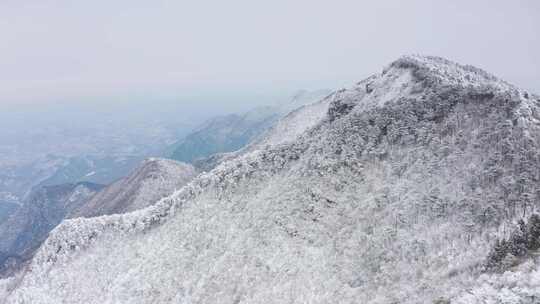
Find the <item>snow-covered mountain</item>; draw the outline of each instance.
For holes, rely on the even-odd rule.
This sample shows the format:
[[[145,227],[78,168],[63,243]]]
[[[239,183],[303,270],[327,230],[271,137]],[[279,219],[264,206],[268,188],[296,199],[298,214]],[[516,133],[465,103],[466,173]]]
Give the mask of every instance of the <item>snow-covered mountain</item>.
[[[82,206],[70,214],[70,217],[90,217],[109,214],[125,213],[144,208],[158,201],[162,198],[171,194],[176,190],[181,188],[194,178],[197,172],[193,166],[171,160],[152,158],[144,161],[128,176],[113,183],[98,193]]]
[[[10,275],[26,263],[45,239],[50,231],[66,218],[89,217],[118,213],[123,213],[141,209],[155,203],[160,199],[171,194],[188,183],[197,173],[193,166],[170,160],[152,158],[144,161],[126,177],[119,180],[108,186],[86,182],[48,186],[37,186],[17,212],[0,225],[0,276]]]
[[[5,221],[0,224],[0,276],[7,275],[16,270],[29,259],[31,258],[33,253],[46,238],[49,232],[65,218],[71,211],[76,209],[86,202],[89,198],[103,187],[102,185],[85,182],[80,183],[56,185],[57,186],[41,186],[34,189],[16,212]]]
[[[67,220],[57,227],[38,251],[26,272],[0,284],[6,294],[5,303],[536,303],[540,295],[540,269],[533,250],[515,261],[503,274],[486,267],[496,240],[510,237],[518,219],[527,218],[540,207],[540,97],[515,87],[477,68],[460,65],[438,57],[405,56],[392,63],[380,73],[329,96],[325,116],[317,114],[306,130],[277,140],[226,160],[211,171],[200,175],[185,187],[150,207],[127,214]]]

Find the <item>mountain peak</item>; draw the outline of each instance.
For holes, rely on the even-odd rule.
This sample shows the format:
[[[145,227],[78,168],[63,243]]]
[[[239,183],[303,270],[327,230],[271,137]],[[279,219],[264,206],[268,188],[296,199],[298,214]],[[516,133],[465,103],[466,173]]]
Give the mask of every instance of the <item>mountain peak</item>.
[[[441,57],[434,56],[412,55],[404,55],[390,64],[389,68],[407,69],[411,70],[416,77],[420,80],[431,78],[432,81],[453,85],[467,86],[492,85],[506,89],[512,86],[506,82],[479,68],[469,65],[463,65]]]
[[[508,100],[519,102],[531,99],[531,95],[527,92],[514,86],[479,68],[469,65],[463,65],[441,57],[414,55],[405,55],[392,62],[382,72],[373,75],[359,82],[351,88],[338,90],[328,97],[333,100],[329,109],[329,119],[333,120],[353,110],[362,112],[401,100],[414,100],[426,102],[431,102],[436,94],[452,94],[451,92],[462,91],[467,93],[466,95],[479,97],[492,98],[498,96]]]

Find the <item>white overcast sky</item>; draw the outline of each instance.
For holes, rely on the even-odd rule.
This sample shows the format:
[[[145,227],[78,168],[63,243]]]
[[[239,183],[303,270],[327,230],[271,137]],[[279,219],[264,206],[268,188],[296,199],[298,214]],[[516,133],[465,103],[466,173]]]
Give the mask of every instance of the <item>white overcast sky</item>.
[[[205,1],[69,0],[0,0],[0,104],[42,103],[50,101],[111,102],[135,98],[187,100],[191,98],[200,100],[202,105],[232,102],[257,103],[259,98],[290,93],[298,89],[336,88],[348,85],[378,71],[402,54],[416,53],[441,56],[483,68],[519,86],[540,93],[540,1],[434,1],[298,1],[294,0],[250,1]]]

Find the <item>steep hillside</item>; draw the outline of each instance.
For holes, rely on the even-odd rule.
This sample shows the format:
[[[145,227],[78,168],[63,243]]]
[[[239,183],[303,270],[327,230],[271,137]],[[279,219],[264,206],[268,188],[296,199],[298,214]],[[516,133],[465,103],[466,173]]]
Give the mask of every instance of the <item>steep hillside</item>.
[[[83,182],[81,183],[38,187],[33,191],[18,210],[4,222],[0,223],[0,275],[6,275],[19,268],[25,261],[29,259],[37,248],[45,239],[50,231],[64,219],[66,215],[86,202],[89,198],[103,187],[102,185]]]
[[[245,153],[226,161],[156,205],[128,214],[65,221],[54,230],[34,258],[27,272],[14,280],[1,282],[9,303],[446,303],[472,303],[476,300],[491,303],[533,303],[540,295],[538,262],[531,258],[518,265],[510,280],[503,274],[487,271],[485,265],[496,238],[506,237],[516,220],[537,211],[540,192],[540,97],[521,90],[481,70],[435,57],[407,56],[399,59],[377,74],[346,90],[331,94],[326,114],[318,123],[290,141]]]
[[[128,176],[119,180],[108,186],[93,197],[81,207],[70,213],[69,217],[90,217],[108,214],[112,214],[123,213],[141,209],[155,203],[160,199],[171,194],[176,190],[181,188],[195,177],[197,173],[193,166],[170,160],[160,159],[147,159]]]

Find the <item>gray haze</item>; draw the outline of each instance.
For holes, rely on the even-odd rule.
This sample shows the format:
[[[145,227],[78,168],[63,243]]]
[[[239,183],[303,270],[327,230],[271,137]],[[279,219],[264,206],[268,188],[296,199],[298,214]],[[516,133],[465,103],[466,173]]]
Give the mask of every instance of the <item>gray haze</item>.
[[[82,102],[108,107],[114,103],[138,101],[149,103],[163,102],[183,104],[188,108],[210,107],[235,109],[282,98],[299,89],[335,88],[348,85],[369,75],[402,54],[416,53],[443,56],[459,62],[476,65],[524,88],[540,92],[540,38],[537,31],[540,26],[540,2],[536,1],[366,1],[237,1],[151,1],[123,0],[119,1],[5,0],[0,2],[0,105]]]

